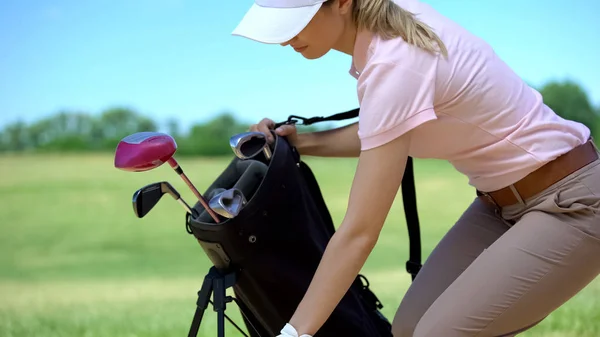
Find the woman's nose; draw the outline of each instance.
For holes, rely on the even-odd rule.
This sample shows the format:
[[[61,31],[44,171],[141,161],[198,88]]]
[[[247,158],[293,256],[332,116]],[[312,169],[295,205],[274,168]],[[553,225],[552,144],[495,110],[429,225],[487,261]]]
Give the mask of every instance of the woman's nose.
[[[297,39],[297,37],[295,37],[283,43],[281,43],[281,46],[286,46],[290,44],[291,42]]]

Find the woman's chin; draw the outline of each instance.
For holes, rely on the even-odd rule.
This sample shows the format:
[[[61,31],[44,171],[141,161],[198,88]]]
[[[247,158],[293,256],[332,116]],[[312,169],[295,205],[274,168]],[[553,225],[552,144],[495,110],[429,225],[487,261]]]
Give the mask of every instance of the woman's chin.
[[[328,51],[329,50],[326,50],[322,51],[313,49],[313,48],[308,47],[303,50],[297,52],[299,53],[305,58],[311,60],[320,58],[325,55]]]

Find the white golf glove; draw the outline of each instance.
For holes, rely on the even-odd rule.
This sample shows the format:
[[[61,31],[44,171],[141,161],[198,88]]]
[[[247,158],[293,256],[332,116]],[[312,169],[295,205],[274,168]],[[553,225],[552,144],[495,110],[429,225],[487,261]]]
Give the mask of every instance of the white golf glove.
[[[276,336],[279,337],[313,337],[313,336],[305,334],[299,336],[298,333],[294,327],[288,323],[284,326],[284,328],[280,331],[280,335]]]

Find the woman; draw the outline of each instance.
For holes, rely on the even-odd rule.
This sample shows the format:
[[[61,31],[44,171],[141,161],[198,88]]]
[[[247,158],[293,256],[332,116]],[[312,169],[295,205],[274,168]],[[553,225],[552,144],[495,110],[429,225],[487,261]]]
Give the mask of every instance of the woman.
[[[309,289],[280,336],[311,336],[317,333],[360,270],[375,244],[401,182],[407,157],[445,159],[467,177],[477,192],[472,203],[431,254],[403,299],[393,320],[394,337],[415,336],[513,336],[535,325],[590,283],[600,272],[600,161],[588,128],[581,124],[561,118],[543,103],[541,95],[526,84],[497,56],[489,45],[438,13],[428,5],[414,0],[257,0],[233,34],[265,43],[289,45],[308,59],[317,59],[333,49],[352,56],[351,73],[356,79],[361,110],[358,123],[328,131],[300,134],[290,125],[276,129],[277,134],[287,137],[302,155],[359,158],[346,215],[328,246]],[[250,129],[269,133],[274,121],[265,119]]]

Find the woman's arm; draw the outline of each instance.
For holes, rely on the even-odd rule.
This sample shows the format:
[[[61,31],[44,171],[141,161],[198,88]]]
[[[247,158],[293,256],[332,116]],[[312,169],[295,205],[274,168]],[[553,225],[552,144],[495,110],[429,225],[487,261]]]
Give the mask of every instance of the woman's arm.
[[[369,62],[360,74],[357,87],[360,106],[360,151],[357,169],[351,189],[347,212],[341,224],[329,243],[308,289],[290,321],[290,325],[301,334],[314,335],[329,317],[359,273],[378,239],[380,232],[401,184],[409,152],[411,132],[422,124],[434,121],[437,117],[435,110],[435,78],[438,61],[437,57],[425,52],[421,53],[406,49],[406,59],[401,62]],[[329,142],[335,143],[332,137]]]
[[[274,130],[277,135],[287,137],[288,141],[298,150],[301,155],[328,157],[358,157],[360,153],[361,143],[358,134],[358,122],[326,131],[298,133],[295,125],[290,125],[284,124]],[[248,131],[257,131],[265,134],[269,143],[275,141],[270,131],[277,124],[271,119],[265,118],[258,123],[251,125]]]
[[[408,133],[386,144],[360,153],[357,169],[350,193],[348,209],[341,225],[328,244],[315,275],[304,297],[289,323],[297,330],[299,335],[305,334],[314,335],[329,317],[360,271],[378,239],[381,230],[401,183],[408,155],[409,141]]]
[[[327,157],[358,157],[360,153],[360,141],[358,135],[358,122],[329,130],[315,132],[301,133],[298,134],[294,144],[301,155]]]

